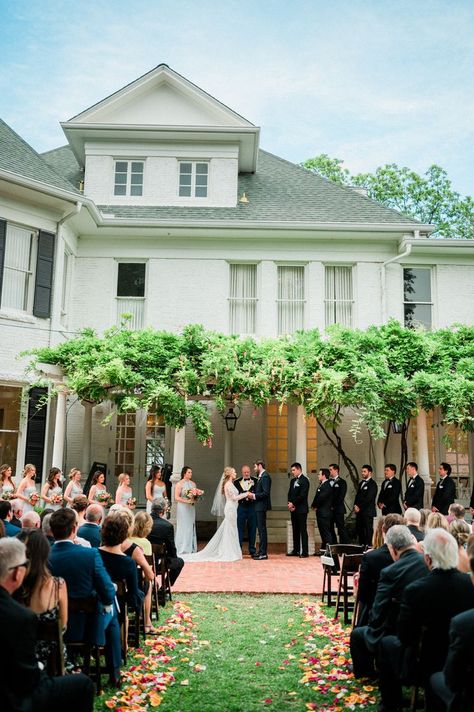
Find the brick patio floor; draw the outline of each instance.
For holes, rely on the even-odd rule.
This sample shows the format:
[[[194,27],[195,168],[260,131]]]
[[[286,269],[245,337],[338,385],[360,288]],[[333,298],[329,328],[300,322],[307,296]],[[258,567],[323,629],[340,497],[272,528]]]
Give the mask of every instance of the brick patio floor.
[[[305,559],[286,557],[282,546],[274,545],[269,547],[269,560],[253,561],[248,554],[244,554],[244,559],[234,562],[186,562],[181,574],[173,587],[173,593],[215,592],[230,593],[262,593],[321,594],[322,589],[323,573],[319,557],[311,556]]]

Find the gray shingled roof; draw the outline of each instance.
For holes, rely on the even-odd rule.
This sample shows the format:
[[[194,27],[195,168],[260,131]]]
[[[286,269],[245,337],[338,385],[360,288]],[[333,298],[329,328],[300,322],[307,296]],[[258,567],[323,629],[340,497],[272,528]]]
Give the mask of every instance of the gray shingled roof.
[[[51,167],[41,156],[0,118],[0,170],[5,170],[20,176],[38,181],[49,186],[69,192],[78,192],[66,178]]]
[[[66,145],[41,154],[42,158],[58,173],[67,179],[73,185],[78,189],[84,176],[83,171],[80,167],[70,147]]]
[[[244,191],[249,201],[247,205],[238,204],[234,207],[143,206],[135,205],[97,205],[101,212],[123,220],[178,221],[201,221],[205,224],[216,220],[231,221],[299,223],[346,223],[406,225],[411,223],[415,228],[419,222],[360,194],[351,188],[333,183],[296,165],[260,149],[256,174],[240,174],[238,182],[239,197]],[[44,155],[45,159],[71,180],[79,168],[70,148],[66,146]]]

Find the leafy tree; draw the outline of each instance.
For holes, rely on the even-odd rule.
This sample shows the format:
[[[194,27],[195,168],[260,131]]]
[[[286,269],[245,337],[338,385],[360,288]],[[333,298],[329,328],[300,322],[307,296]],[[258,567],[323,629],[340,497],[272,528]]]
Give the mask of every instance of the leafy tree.
[[[369,197],[386,206],[400,212],[425,224],[435,224],[437,229],[432,236],[440,236],[462,238],[474,238],[474,200],[469,196],[462,198],[454,189],[446,171],[438,165],[431,165],[424,174],[420,175],[406,167],[390,164],[377,168],[375,173],[362,173],[351,175],[341,159],[329,157],[326,153],[302,162],[302,166],[336,183],[366,188]]]

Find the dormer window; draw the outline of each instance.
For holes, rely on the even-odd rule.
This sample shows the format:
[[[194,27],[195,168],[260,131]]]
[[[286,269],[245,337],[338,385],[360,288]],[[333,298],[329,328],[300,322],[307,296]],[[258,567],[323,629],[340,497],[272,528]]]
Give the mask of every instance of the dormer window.
[[[144,161],[115,161],[115,172],[114,195],[119,196],[142,196],[143,192]]]
[[[208,194],[208,163],[202,162],[180,162],[179,183],[179,197],[189,197],[206,198]]]

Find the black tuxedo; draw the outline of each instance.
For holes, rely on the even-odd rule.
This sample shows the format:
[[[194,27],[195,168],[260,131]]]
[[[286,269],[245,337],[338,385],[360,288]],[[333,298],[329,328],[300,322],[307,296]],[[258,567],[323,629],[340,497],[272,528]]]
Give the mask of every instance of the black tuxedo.
[[[447,515],[449,507],[455,501],[456,491],[455,483],[450,476],[446,476],[438,481],[432,502],[432,507],[435,507],[442,515]]]
[[[376,515],[376,508],[375,504],[377,495],[377,486],[372,477],[361,480],[355,497],[354,506],[358,507],[360,511],[356,513],[356,530],[360,545],[372,545],[373,529],[373,519]]]
[[[345,526],[345,499],[347,491],[347,482],[338,476],[329,480],[331,484],[333,495],[332,502],[331,525],[331,536],[333,544],[337,542],[336,533],[336,527],[340,544],[348,543],[348,539]]]
[[[329,480],[325,480],[319,484],[312,502],[311,508],[316,510],[316,516],[317,524],[321,538],[321,549],[325,549],[326,545],[334,543],[331,534],[331,521],[332,511],[333,489]]]
[[[425,487],[423,479],[419,474],[408,479],[407,488],[405,492],[404,503],[407,508],[412,507],[418,509],[422,509],[424,505],[424,491]]]
[[[170,571],[170,584],[173,585],[180,573],[184,565],[184,560],[178,557],[174,537],[174,527],[169,521],[158,515],[152,513],[151,516],[153,520],[153,526],[148,538],[152,544],[164,544],[166,549],[166,556]]]
[[[391,477],[384,480],[381,485],[379,496],[376,503],[385,505],[381,508],[382,516],[392,513],[402,514],[402,511],[400,503],[401,487],[400,481],[395,477]]]
[[[434,689],[437,693],[440,683],[441,690],[445,693],[439,696],[449,703],[449,712],[467,712],[473,709],[474,705],[474,610],[469,610],[454,617],[451,621],[449,632],[449,645],[447,659],[442,673],[436,673],[435,677],[439,678],[438,685],[432,683]]]
[[[307,525],[309,484],[309,480],[303,473],[297,477],[293,477],[290,481],[288,496],[288,502],[294,505],[295,511],[290,511],[293,535],[293,552],[308,555],[308,540]]]
[[[367,624],[370,612],[376,593],[380,575],[383,569],[394,563],[386,544],[385,543],[382,547],[368,551],[363,556],[360,568],[358,590],[357,594],[359,605],[358,626],[362,626]]]
[[[351,634],[351,651],[354,667],[354,673],[356,677],[374,676],[374,658],[378,652],[379,645],[385,635],[393,635],[396,631],[401,599],[404,590],[409,584],[429,575],[429,571],[422,556],[414,549],[409,549],[401,555],[399,559],[381,570],[374,600],[368,618],[368,624],[354,629]],[[367,556],[372,552],[368,552],[363,558]]]
[[[259,551],[256,553],[260,556],[267,556],[267,539],[266,516],[266,512],[272,509],[270,493],[271,493],[271,480],[270,475],[264,469],[258,478],[255,490],[255,507],[257,526],[259,537]]]
[[[2,623],[0,627],[0,686],[2,697],[2,708],[9,712],[61,712],[66,709],[70,712],[92,712],[94,693],[93,683],[84,675],[80,674],[51,678],[40,671],[35,654],[37,635],[38,618],[33,612],[14,601],[6,590],[0,586],[0,619]]]
[[[256,523],[255,500],[247,498],[239,500],[237,515],[237,523],[240,545],[242,548],[245,531],[247,525],[249,552],[251,556],[256,553],[255,541],[256,539]],[[239,494],[249,491],[255,493],[257,478],[251,476],[247,481],[242,477],[233,482]]]

